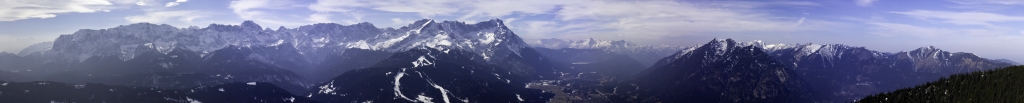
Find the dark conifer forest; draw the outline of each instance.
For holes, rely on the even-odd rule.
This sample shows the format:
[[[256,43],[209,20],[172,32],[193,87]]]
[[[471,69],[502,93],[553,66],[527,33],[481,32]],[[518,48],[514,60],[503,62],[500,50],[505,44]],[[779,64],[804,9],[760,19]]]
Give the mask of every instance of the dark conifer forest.
[[[887,93],[869,96],[857,102],[865,102],[869,103],[880,102],[903,103],[932,103],[936,102],[941,103],[1019,103],[1024,102],[1024,88],[1024,66],[1014,66],[1006,68],[991,70],[962,74],[958,74],[911,88],[902,89]]]

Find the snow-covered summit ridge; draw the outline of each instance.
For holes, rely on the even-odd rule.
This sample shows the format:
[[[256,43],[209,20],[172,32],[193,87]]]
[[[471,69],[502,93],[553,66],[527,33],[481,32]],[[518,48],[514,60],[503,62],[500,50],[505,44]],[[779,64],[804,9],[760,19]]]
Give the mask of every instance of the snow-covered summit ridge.
[[[518,50],[527,47],[526,43],[505,26],[501,20],[494,19],[473,24],[455,21],[437,21],[429,19],[424,19],[400,28],[378,28],[369,23],[363,23],[348,25],[343,25],[332,23],[321,23],[302,26],[295,28],[287,28],[281,27],[276,30],[264,29],[253,21],[246,21],[238,25],[232,25],[212,24],[204,28],[195,27],[179,28],[164,24],[139,23],[98,30],[84,29],[68,35],[63,35],[55,40],[52,49],[40,51],[54,59],[69,60],[78,60],[98,55],[120,55],[124,60],[134,58],[137,48],[149,48],[158,49],[162,53],[180,47],[184,50],[200,52],[209,52],[232,45],[247,47],[254,46],[273,47],[285,45],[295,48],[306,54],[324,54],[316,51],[320,49],[343,49],[354,48],[395,52],[404,51],[420,46],[424,46],[440,49],[463,49],[491,57],[504,56],[509,54],[518,55]]]
[[[876,51],[867,49],[863,47],[850,46],[841,44],[816,44],[812,43],[800,44],[765,44],[759,40],[748,42],[735,42],[730,39],[715,39],[707,44],[699,46],[689,47],[692,49],[685,49],[674,57],[679,58],[691,52],[696,48],[703,46],[710,46],[716,50],[704,52],[713,52],[720,55],[725,52],[730,51],[730,48],[752,46],[756,49],[761,48],[763,52],[771,54],[777,58],[818,58],[814,60],[821,60],[827,63],[832,63],[836,60],[847,58],[879,58],[881,59],[890,58],[894,60],[905,60],[909,62],[921,64],[954,65],[956,60],[965,59],[983,59],[971,53],[957,52],[952,52],[944,51],[933,46],[922,47],[909,51],[902,51],[894,53]],[[846,56],[857,56],[860,55],[869,57],[843,57]],[[779,56],[788,56],[786,57],[777,57]],[[922,67],[914,67],[916,69]]]
[[[745,47],[752,46],[756,48],[761,48],[765,46],[765,45],[762,41],[758,40],[756,40],[748,42],[737,42],[730,38],[724,39],[720,39],[716,38],[706,44],[700,46],[710,46],[710,48],[716,48],[713,52],[717,55],[723,55],[731,49],[733,49],[739,47]],[[701,48],[695,46],[690,48]]]

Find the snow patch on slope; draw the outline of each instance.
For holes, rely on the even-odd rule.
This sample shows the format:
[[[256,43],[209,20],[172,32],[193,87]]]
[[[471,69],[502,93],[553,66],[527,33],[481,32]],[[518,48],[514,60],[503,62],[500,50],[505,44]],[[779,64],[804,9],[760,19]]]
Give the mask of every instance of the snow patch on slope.
[[[480,43],[485,44],[489,44],[494,42],[496,38],[495,39],[495,34],[493,33],[488,33],[484,34],[485,38],[480,40]]]
[[[407,69],[403,68],[402,67],[402,71],[396,74],[395,79],[393,82],[394,86],[393,91],[394,89],[394,95],[396,95],[396,96],[412,102],[418,102],[415,100],[413,100],[407,97],[403,94],[402,93],[400,89],[400,79],[406,74],[405,71]]]
[[[333,81],[334,83],[333,79],[330,83],[329,81],[328,84],[318,87],[321,89],[316,93],[321,94],[330,94],[332,95],[337,94],[333,91],[337,89],[337,88],[333,86]]]
[[[284,40],[282,39],[280,40],[279,40],[274,43],[269,45],[270,46],[278,46],[284,43]]]
[[[415,68],[425,66],[431,65],[434,63],[432,62],[428,60],[427,60],[425,56],[422,56],[417,59],[417,60],[412,62],[413,65],[414,63],[414,67],[411,68]]]

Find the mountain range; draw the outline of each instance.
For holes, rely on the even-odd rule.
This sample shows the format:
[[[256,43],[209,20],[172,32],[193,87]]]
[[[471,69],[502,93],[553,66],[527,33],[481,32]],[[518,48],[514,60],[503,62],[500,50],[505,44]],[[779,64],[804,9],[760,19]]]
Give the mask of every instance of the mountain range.
[[[528,45],[539,48],[558,49],[568,48],[575,49],[598,49],[608,51],[613,53],[627,55],[640,62],[646,67],[653,65],[657,61],[678,51],[687,48],[684,46],[678,46],[660,45],[656,46],[648,45],[643,45],[621,40],[613,41],[601,40],[590,38],[582,40],[565,40],[553,38],[548,39],[543,39],[527,40]]]
[[[86,29],[56,38],[54,42],[36,44],[17,53],[0,53],[0,80],[19,85],[15,87],[0,87],[0,98],[32,102],[49,99],[62,99],[66,102],[93,102],[93,99],[66,99],[86,95],[121,95],[135,93],[169,92],[177,94],[139,96],[144,99],[121,99],[122,101],[155,102],[170,100],[188,100],[219,101],[215,99],[199,99],[195,96],[217,93],[182,94],[178,92],[228,85],[244,87],[241,83],[257,83],[260,95],[266,95],[264,100],[284,101],[276,98],[313,102],[844,102],[853,101],[869,95],[913,86],[954,74],[995,69],[1014,65],[1008,62],[983,58],[970,53],[944,51],[931,46],[893,53],[873,51],[865,48],[835,44],[766,44],[760,41],[740,42],[730,39],[715,39],[705,44],[692,46],[654,46],[637,44],[622,40],[610,41],[592,39],[576,40],[547,39],[525,40],[516,35],[500,20],[496,19],[470,24],[462,22],[424,19],[399,28],[379,28],[369,23],[346,25],[323,23],[300,26],[296,28],[265,28],[249,20],[237,25],[212,24],[204,28],[197,27],[179,28],[168,25],[141,23],[96,30]],[[54,93],[32,94],[9,94],[13,91],[33,89],[33,84],[60,84],[37,88],[62,90],[79,85],[112,85],[83,90],[82,94],[64,95],[60,98],[17,99],[21,96],[49,95]],[[130,92],[107,93],[93,91],[113,88],[133,88]],[[228,101],[241,100],[249,94],[223,94],[232,96],[222,99]],[[115,96],[100,100],[118,101]],[[148,91],[134,88],[152,88]],[[55,81],[51,82],[31,82],[27,81]]]

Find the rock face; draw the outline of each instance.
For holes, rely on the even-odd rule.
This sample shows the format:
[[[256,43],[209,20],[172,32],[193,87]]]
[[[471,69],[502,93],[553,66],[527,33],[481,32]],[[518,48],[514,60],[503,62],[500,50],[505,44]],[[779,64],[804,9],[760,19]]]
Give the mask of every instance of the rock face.
[[[655,66],[640,73],[635,80],[614,88],[613,92],[619,94],[618,101],[645,102],[807,102],[811,96],[806,89],[806,82],[790,68],[775,60],[761,49],[758,43],[738,43],[730,39],[721,40],[717,39],[691,50],[679,52],[658,62]]]
[[[370,68],[354,70],[334,78],[328,82],[319,84],[309,95],[312,99],[330,102],[407,102],[458,102],[462,103],[479,102],[495,103],[500,102],[546,102],[553,94],[543,93],[539,90],[526,89],[526,83],[530,81],[525,77],[516,75],[497,66],[483,64],[483,57],[471,52],[459,50],[440,50],[427,47],[421,49],[415,49],[405,52],[398,53]]]
[[[603,50],[619,54],[627,55],[642,63],[644,67],[649,67],[659,60],[681,50],[687,48],[682,46],[673,46],[663,45],[657,46],[645,45],[641,45],[622,40],[615,41],[599,40],[591,38],[580,40],[566,40],[551,38],[553,39],[545,39],[529,40],[527,41],[531,46],[540,48],[559,49],[567,48],[572,49],[596,49]]]

